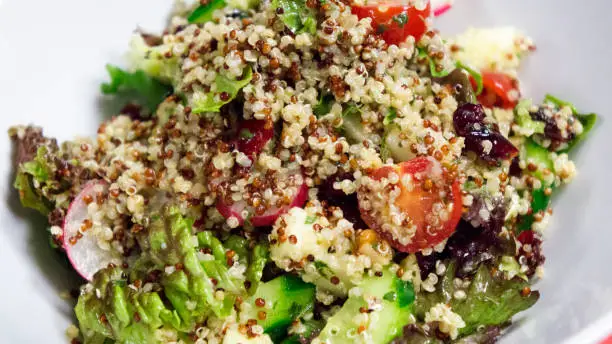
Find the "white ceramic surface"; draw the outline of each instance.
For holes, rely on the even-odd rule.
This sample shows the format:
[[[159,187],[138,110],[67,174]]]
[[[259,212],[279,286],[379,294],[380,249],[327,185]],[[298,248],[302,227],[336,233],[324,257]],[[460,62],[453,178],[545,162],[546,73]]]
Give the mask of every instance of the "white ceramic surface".
[[[76,135],[93,135],[103,114],[112,112],[112,107],[100,100],[98,86],[105,77],[104,65],[108,62],[119,63],[126,48],[130,33],[137,27],[160,28],[171,4],[169,0],[0,0],[0,189],[4,206],[0,208],[0,343],[65,343],[64,331],[73,319],[70,307],[58,294],[73,285],[77,279],[63,264],[63,258],[48,247],[43,219],[20,207],[12,187],[10,143],[5,134],[10,124],[35,123],[44,127],[47,134],[66,140]],[[547,91],[574,102],[581,110],[600,113],[601,119],[593,135],[577,154],[576,163],[580,172],[575,182],[563,190],[554,203],[554,218],[546,235],[546,277],[538,286],[543,296],[535,307],[522,315],[502,343],[592,343],[612,331],[612,233],[609,215],[612,208],[612,189],[607,181],[612,153],[612,132],[609,85],[612,80],[612,43],[608,35],[612,33],[612,22],[609,18],[610,0],[457,0],[457,6],[437,22],[440,28],[455,33],[471,25],[515,25],[530,34],[538,45],[537,53],[529,58],[522,72],[525,94],[539,100]]]

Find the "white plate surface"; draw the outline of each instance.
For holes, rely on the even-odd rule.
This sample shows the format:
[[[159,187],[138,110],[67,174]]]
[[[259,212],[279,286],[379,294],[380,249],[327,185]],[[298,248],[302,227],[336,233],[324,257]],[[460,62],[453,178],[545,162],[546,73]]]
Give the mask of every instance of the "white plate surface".
[[[76,278],[62,263],[63,258],[48,247],[43,219],[20,207],[12,187],[11,145],[5,134],[10,124],[35,123],[44,127],[47,134],[65,140],[77,135],[93,135],[99,122],[111,109],[99,99],[99,85],[105,78],[104,64],[121,62],[131,32],[137,27],[160,28],[171,3],[163,0],[0,0],[0,171],[0,189],[4,206],[0,207],[0,343],[66,343],[64,331],[73,320],[70,307],[58,294],[75,284]],[[456,7],[437,22],[444,32],[458,32],[470,26],[514,25],[531,35],[538,46],[536,54],[529,58],[522,71],[524,93],[538,100],[548,92],[574,102],[580,110],[599,113],[601,119],[592,137],[577,151],[578,178],[554,200],[554,215],[544,248],[547,258],[545,279],[538,284],[543,296],[534,308],[522,315],[502,343],[592,343],[612,331],[612,233],[611,225],[612,191],[608,178],[612,165],[612,129],[610,108],[612,73],[611,21],[608,15],[612,5],[608,0],[575,1],[569,0],[457,0]]]

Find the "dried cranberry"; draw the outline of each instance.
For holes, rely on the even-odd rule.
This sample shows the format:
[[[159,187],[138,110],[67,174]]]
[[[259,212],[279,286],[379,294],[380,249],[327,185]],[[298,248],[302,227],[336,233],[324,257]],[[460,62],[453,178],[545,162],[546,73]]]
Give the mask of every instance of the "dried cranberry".
[[[518,155],[518,149],[512,145],[510,141],[501,134],[496,126],[488,126],[484,121],[485,117],[484,108],[480,105],[466,103],[458,107],[454,114],[453,119],[455,129],[457,134],[465,138],[465,150],[476,153],[478,157],[486,161],[493,162],[510,159]],[[488,140],[489,144],[485,144]]]
[[[574,138],[574,134],[569,134],[567,137],[563,137],[562,132],[554,118],[548,114],[544,108],[540,107],[537,111],[529,113],[533,120],[540,121],[545,123],[544,136],[554,142],[561,143],[568,142]]]
[[[485,114],[482,106],[477,104],[465,103],[457,108],[454,114],[453,119],[455,129],[458,134],[462,136],[465,136],[474,131],[477,131],[481,129],[480,127],[484,125]]]
[[[495,198],[486,200],[481,197],[475,197],[473,203],[465,217],[459,224],[454,234],[449,239],[446,246],[446,250],[457,262],[457,275],[461,277],[473,272],[477,269],[480,264],[491,259],[500,254],[514,254],[515,250],[514,239],[500,236],[506,213],[505,206],[502,199]]]
[[[332,186],[335,182],[339,182],[346,179],[353,180],[353,176],[349,173],[338,173],[327,178],[319,187],[319,191],[318,195],[320,200],[325,201],[330,205],[338,207],[342,210],[345,219],[353,223],[355,228],[360,229],[367,228],[367,225],[362,221],[359,209],[357,197],[356,193],[348,195],[341,190],[336,189]]]
[[[521,232],[518,236],[517,239],[522,245],[519,251],[518,257],[520,262],[525,264],[528,268],[526,272],[526,276],[532,276],[535,272],[538,266],[542,265],[546,259],[542,253],[542,241],[539,237],[535,232],[531,230]]]
[[[519,160],[518,156],[516,157],[514,157],[511,163],[509,170],[509,174],[510,176],[521,177],[522,175],[522,169],[521,169],[519,164]]]
[[[434,272],[436,261],[446,258],[447,254],[434,252],[428,255],[424,255],[420,252],[415,254],[419,268],[422,280],[426,279],[430,273]]]
[[[271,128],[266,128],[266,121],[260,120],[243,120],[239,125],[240,130],[238,132],[239,137],[238,140],[238,150],[250,157],[254,157],[262,151],[266,144],[274,135],[274,130]]]

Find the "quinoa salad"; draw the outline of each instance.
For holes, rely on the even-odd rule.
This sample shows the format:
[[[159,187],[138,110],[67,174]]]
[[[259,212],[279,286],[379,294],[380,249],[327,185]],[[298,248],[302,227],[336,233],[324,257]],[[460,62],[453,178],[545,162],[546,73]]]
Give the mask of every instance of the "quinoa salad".
[[[446,36],[433,28],[434,14],[442,12],[427,0],[371,3],[364,0],[204,0],[193,5],[177,1],[163,34],[135,31],[124,67],[107,65],[109,80],[100,87],[103,94],[124,106],[117,115],[101,123],[96,136],[59,143],[34,125],[10,128],[16,151],[15,183],[22,204],[47,216],[49,241],[84,280],[75,300],[75,323],[67,331],[70,343],[299,344],[310,343],[392,343],[396,344],[495,343],[516,314],[533,306],[541,295],[531,286],[543,276],[542,238],[552,213],[551,198],[577,175],[571,155],[595,124],[596,115],[579,112],[572,104],[549,95],[541,102],[522,97],[517,69],[536,46],[526,35],[511,27],[470,29],[459,36]]]

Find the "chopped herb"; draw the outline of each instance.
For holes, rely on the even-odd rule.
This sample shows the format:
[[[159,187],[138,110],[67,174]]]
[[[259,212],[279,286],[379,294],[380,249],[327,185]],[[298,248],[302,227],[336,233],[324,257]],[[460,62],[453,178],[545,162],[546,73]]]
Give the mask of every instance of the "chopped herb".
[[[163,83],[148,75],[143,70],[138,70],[134,72],[128,72],[112,65],[107,65],[106,68],[111,79],[109,83],[103,83],[100,90],[105,94],[122,94],[145,106],[151,113],[155,111],[160,103],[162,103],[167,96],[172,93],[172,87]]]
[[[252,76],[252,70],[250,66],[247,66],[241,79],[231,79],[219,73],[216,77],[214,82],[216,85],[216,92],[210,92],[194,102],[192,112],[195,114],[206,112],[219,112],[221,107],[222,106],[228,103],[236,97],[241,89],[250,83]],[[221,98],[221,94],[226,94],[225,98]]]
[[[320,92],[318,102],[313,109],[313,112],[317,118],[328,114],[330,111],[333,103],[334,97],[331,93]]]
[[[243,139],[250,139],[254,137],[254,135],[250,130],[246,129],[242,129],[239,134],[239,137]]]
[[[314,223],[316,221],[317,217],[318,216],[307,216],[305,220],[305,224],[309,225]]]
[[[392,123],[393,123],[393,121],[397,116],[397,112],[395,108],[390,108],[386,116],[385,116],[383,120],[383,124],[386,126]]]
[[[394,302],[397,298],[397,294],[394,292],[392,291],[385,294],[384,293],[383,299],[390,302]]]
[[[380,23],[377,27],[376,32],[377,34],[381,34],[385,32],[387,29],[387,27],[385,25],[381,24]]]
[[[305,0],[272,0],[272,7],[276,9],[280,8],[284,11],[279,16],[284,24],[294,33],[309,33],[314,34],[316,33],[317,23],[316,15],[315,11],[307,6]]]
[[[578,110],[577,109],[572,103],[565,101],[562,100],[550,94],[546,94],[545,97],[544,101],[545,103],[549,103],[555,105],[559,107],[563,107],[567,106],[571,108],[573,114],[578,114]]]
[[[408,17],[406,13],[402,13],[393,17],[392,20],[397,23],[400,28],[403,28],[404,26],[408,21]]]
[[[444,69],[440,71],[438,71],[438,66],[434,60],[427,53],[425,49],[419,48],[418,51],[418,55],[416,55],[420,58],[427,59],[429,63],[430,73],[432,77],[439,78],[447,76],[450,72],[449,70]]]
[[[188,22],[194,24],[200,24],[214,20],[213,19],[213,13],[217,10],[223,9],[226,5],[226,2],[223,0],[213,0],[205,5],[201,5],[194,10],[188,18]]]

